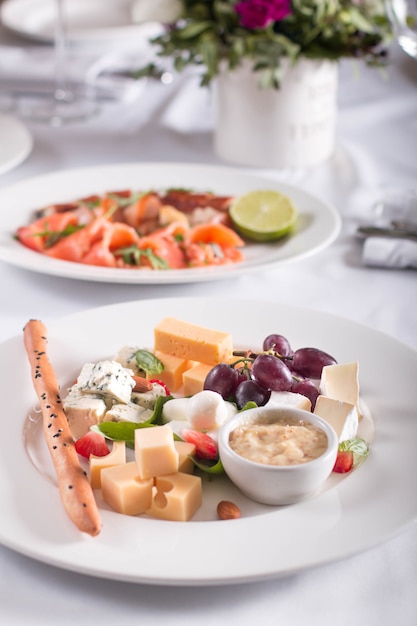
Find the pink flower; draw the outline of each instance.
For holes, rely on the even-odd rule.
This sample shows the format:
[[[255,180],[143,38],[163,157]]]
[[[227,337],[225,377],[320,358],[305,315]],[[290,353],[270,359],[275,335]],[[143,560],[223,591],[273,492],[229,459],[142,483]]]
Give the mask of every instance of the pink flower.
[[[264,28],[268,26],[271,22],[282,20],[291,12],[291,0],[245,0],[236,4],[235,9],[240,16],[240,24],[245,28],[251,29]]]

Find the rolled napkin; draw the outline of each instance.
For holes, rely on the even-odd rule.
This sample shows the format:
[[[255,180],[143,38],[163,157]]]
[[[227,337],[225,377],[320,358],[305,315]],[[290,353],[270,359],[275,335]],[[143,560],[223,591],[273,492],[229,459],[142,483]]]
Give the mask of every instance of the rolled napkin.
[[[367,238],[364,243],[362,258],[364,264],[368,266],[398,269],[412,268],[417,269],[417,241],[409,239],[404,239],[372,236]]]

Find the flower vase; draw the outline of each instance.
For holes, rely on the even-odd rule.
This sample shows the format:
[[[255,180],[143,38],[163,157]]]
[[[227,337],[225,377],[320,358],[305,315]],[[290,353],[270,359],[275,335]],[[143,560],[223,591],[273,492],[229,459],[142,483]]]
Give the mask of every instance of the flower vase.
[[[334,152],[337,103],[338,67],[336,62],[325,60],[311,60],[303,58],[293,65],[286,58],[282,62],[283,75],[279,89],[259,87],[260,74],[253,71],[248,62],[231,71],[224,71],[218,76],[215,87],[215,103],[216,119],[214,135],[214,145],[216,153],[222,160],[239,165],[268,168],[302,168],[315,166],[327,160]]]

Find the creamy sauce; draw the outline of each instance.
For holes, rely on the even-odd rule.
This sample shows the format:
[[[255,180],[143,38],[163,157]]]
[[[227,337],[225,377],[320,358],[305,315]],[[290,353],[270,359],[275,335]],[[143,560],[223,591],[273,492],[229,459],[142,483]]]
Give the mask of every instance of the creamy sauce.
[[[318,457],[326,450],[328,442],[326,434],[319,428],[310,423],[291,418],[283,418],[272,422],[260,420],[254,423],[240,426],[230,433],[229,440],[231,448],[241,456],[255,462],[270,465],[284,466],[305,463]]]

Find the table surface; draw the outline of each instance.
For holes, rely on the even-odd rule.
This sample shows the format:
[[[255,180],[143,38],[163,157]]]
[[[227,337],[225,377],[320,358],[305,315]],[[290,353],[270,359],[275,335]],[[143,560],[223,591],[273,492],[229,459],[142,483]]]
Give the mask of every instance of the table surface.
[[[361,243],[353,234],[358,223],[370,215],[372,204],[389,190],[415,188],[417,169],[417,65],[394,46],[391,64],[386,74],[346,60],[340,64],[339,110],[336,149],[331,160],[311,170],[284,171],[240,169],[299,186],[338,208],[343,220],[342,233],[330,247],[311,258],[280,268],[274,268],[223,281],[180,285],[132,285],[93,283],[43,275],[0,263],[0,342],[19,334],[28,318],[41,318],[46,324],[64,315],[107,304],[159,297],[235,296],[283,302],[341,316],[379,330],[417,349],[416,271],[368,268],[361,261]],[[0,546],[0,622],[18,626],[24,625],[114,623],[126,626],[133,623],[208,626],[229,619],[242,625],[315,624],[377,624],[387,626],[395,622],[404,626],[417,623],[417,533],[415,524],[379,547],[345,560],[276,580],[220,587],[178,588],[128,584],[71,573],[30,559]],[[93,120],[58,128],[27,122],[34,139],[33,151],[24,163],[0,177],[0,188],[40,174],[77,167],[128,162],[177,162],[222,165],[212,148],[213,105],[209,91],[199,90],[195,76],[183,76],[166,85],[150,81],[137,101],[106,104]],[[0,44],[21,46],[26,43],[0,29]]]

